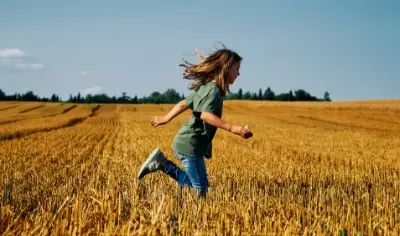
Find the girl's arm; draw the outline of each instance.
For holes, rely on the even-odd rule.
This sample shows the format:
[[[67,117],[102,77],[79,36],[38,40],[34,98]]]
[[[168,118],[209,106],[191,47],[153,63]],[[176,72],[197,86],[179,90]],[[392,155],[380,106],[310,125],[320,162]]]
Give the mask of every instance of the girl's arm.
[[[178,102],[170,111],[165,117],[166,121],[168,122],[170,121],[178,115],[180,114],[189,108],[187,102],[186,104],[186,100],[181,100],[183,101]]]
[[[183,101],[178,102],[169,112],[167,115],[163,116],[154,116],[152,119],[151,124],[155,127],[159,125],[163,125],[169,122],[178,115],[189,108],[188,104],[187,104],[186,100],[181,100]]]
[[[208,124],[209,124],[215,127],[223,129],[227,131],[231,132],[232,126],[231,124],[223,120],[217,116],[210,112],[203,111],[205,112],[201,112],[199,118]],[[199,112],[194,112],[197,117]]]
[[[251,132],[243,126],[231,124],[221,119],[217,116],[210,112],[201,112],[200,117],[200,119],[209,124],[218,128],[221,128],[232,133],[239,135],[245,138],[249,137],[251,136]]]

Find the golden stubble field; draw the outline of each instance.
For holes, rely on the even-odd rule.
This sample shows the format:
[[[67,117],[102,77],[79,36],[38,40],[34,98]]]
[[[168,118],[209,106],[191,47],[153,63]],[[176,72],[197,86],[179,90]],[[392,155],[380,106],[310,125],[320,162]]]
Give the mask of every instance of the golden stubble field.
[[[327,103],[298,103],[225,101],[223,118],[237,124],[248,124],[255,136],[247,141],[222,130],[218,130],[214,143],[214,157],[206,162],[211,186],[207,199],[198,201],[188,189],[179,190],[175,182],[166,175],[155,173],[138,182],[137,173],[140,165],[154,148],[159,147],[177,164],[170,147],[174,135],[191,114],[187,111],[165,126],[154,128],[150,125],[151,116],[166,114],[173,105],[82,104],[1,102],[0,107],[0,235],[74,235],[79,234],[108,235],[283,235],[298,235],[321,234],[343,235],[400,234],[400,100],[386,101],[335,102]]]

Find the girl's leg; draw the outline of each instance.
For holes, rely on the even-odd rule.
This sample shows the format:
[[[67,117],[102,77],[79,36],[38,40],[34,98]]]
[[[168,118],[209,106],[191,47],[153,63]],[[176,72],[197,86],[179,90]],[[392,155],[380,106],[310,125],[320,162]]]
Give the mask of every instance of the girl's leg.
[[[151,153],[147,159],[142,165],[139,171],[138,178],[141,179],[146,175],[153,172],[157,171],[161,171],[168,175],[178,182],[182,186],[192,186],[192,185],[188,176],[184,171],[177,166],[171,161],[166,158],[159,148],[157,148]]]
[[[208,180],[204,158],[205,157],[188,157],[183,155],[176,152],[175,153],[177,157],[181,161],[184,168],[184,171],[177,166],[171,161],[167,159],[160,149],[157,148],[151,153],[147,159],[142,165],[139,171],[138,178],[141,179],[146,175],[153,172],[160,170],[171,177],[179,183],[182,187],[186,186],[193,187],[199,191],[200,196],[205,197],[208,187]]]
[[[209,184],[207,171],[205,162],[205,158],[203,157],[199,157],[201,158],[196,158],[196,164],[200,178],[200,183],[202,187],[202,193],[205,196],[208,190]]]
[[[167,160],[162,170],[163,172],[171,177],[179,183],[181,187],[188,186],[192,186],[192,184],[188,175],[182,169],[175,165],[176,164],[169,160]]]
[[[192,187],[193,187],[198,190],[201,197],[205,197],[207,192],[208,186],[208,180],[205,163],[204,158],[205,157],[188,157],[178,153],[176,153],[177,156],[181,161],[185,171],[190,180]]]

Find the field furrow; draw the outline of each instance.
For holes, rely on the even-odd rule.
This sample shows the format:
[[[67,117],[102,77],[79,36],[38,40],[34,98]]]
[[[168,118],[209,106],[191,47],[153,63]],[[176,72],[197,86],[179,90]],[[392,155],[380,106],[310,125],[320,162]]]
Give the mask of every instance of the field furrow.
[[[4,106],[4,103],[3,106],[0,106],[0,111],[4,112],[11,109],[18,107],[20,105],[16,105]]]
[[[43,105],[43,103],[41,102],[20,102],[16,103],[13,103],[8,106],[5,106],[5,104],[3,104],[5,110],[2,111],[6,111],[1,115],[5,114],[14,115],[23,114],[25,110],[26,111]]]
[[[76,107],[78,105],[70,105],[70,107],[66,109],[63,103],[59,104],[60,103],[42,103],[44,104],[34,106],[34,107],[27,108],[24,110],[17,113],[13,112],[2,112],[0,115],[0,124],[4,124],[13,123],[24,120],[35,118],[51,117],[67,113],[70,110]]]
[[[87,106],[81,106],[72,112],[66,113],[59,117],[46,117],[22,118],[18,120],[11,122],[6,125],[0,126],[0,141],[23,137],[29,135],[41,132],[47,132],[68,127],[73,126],[83,121],[89,117],[94,114],[95,107]]]

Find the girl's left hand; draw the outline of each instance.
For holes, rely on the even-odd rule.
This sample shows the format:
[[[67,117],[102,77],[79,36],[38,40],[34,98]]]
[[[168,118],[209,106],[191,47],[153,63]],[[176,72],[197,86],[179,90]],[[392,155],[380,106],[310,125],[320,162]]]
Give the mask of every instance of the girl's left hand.
[[[168,120],[163,116],[154,116],[153,118],[152,116],[151,124],[155,127],[160,126],[158,125],[163,125],[168,123]]]

